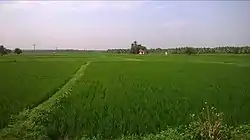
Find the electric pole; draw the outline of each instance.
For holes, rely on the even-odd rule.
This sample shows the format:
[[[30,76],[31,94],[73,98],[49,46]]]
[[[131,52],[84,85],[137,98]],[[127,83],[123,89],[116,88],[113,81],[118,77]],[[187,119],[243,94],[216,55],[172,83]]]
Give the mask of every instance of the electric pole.
[[[33,44],[33,50],[35,51],[36,44]]]

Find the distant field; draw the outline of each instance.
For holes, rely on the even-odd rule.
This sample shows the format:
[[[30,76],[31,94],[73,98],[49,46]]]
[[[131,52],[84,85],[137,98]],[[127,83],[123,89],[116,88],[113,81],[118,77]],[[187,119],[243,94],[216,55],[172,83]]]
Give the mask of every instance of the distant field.
[[[0,89],[0,97],[1,95],[0,102],[0,128],[4,127],[7,123],[10,116],[22,110],[23,108],[32,107],[38,104],[47,99],[57,91],[59,87],[65,83],[76,70],[80,67],[80,63],[60,62],[36,62],[32,61],[28,62],[21,62],[20,57],[17,62],[11,61],[7,61],[7,60],[0,62],[0,74],[1,80]]]
[[[10,81],[0,85],[1,93],[12,93],[4,95],[14,103],[18,97],[23,107],[16,103],[11,106],[15,113],[23,108],[32,104],[37,104],[52,95],[55,87],[60,87],[70,75],[76,71],[84,62],[88,62],[88,64],[75,84],[55,102],[47,113],[41,107],[42,116],[32,118],[28,121],[38,121],[43,133],[53,139],[58,139],[66,135],[70,138],[82,137],[83,135],[92,136],[100,135],[106,138],[114,138],[128,134],[135,134],[139,135],[159,132],[170,126],[174,127],[190,123],[190,114],[197,114],[204,106],[205,102],[215,106],[219,111],[224,113],[224,119],[227,124],[237,125],[250,123],[250,55],[201,55],[197,56],[177,55],[149,55],[145,56],[133,55],[118,55],[101,53],[77,54],[60,54],[59,55],[23,56],[19,63],[11,62],[19,57],[17,56],[10,56],[0,60],[1,74],[6,73],[5,80],[0,81]],[[8,102],[2,103],[1,101],[1,106],[9,106]],[[16,85],[18,88],[11,88]]]

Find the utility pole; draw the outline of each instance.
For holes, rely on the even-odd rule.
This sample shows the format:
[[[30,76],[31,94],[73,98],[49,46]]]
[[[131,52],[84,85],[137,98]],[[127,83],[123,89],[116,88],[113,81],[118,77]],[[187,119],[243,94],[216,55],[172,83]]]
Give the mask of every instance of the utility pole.
[[[33,44],[33,50],[35,51],[36,44]]]

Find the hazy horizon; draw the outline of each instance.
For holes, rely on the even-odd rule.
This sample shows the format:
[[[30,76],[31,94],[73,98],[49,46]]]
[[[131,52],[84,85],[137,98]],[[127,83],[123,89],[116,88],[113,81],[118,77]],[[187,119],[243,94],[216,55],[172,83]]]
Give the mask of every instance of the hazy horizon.
[[[0,43],[11,49],[18,47],[25,49],[33,49],[32,44],[36,44],[36,49],[70,49],[99,49],[103,50],[111,48],[128,48],[133,41],[135,40],[149,48],[169,48],[181,46],[187,46],[200,47],[205,46],[209,47],[224,46],[241,46],[250,45],[250,1],[195,1],[191,2],[185,1],[177,1],[173,2],[169,1],[70,1],[0,1]]]

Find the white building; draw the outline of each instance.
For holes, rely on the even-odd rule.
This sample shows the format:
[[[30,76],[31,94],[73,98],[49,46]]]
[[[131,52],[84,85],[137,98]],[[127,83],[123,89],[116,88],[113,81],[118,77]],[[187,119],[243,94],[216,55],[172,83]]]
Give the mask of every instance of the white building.
[[[145,51],[141,49],[139,50],[139,54],[145,54]]]

